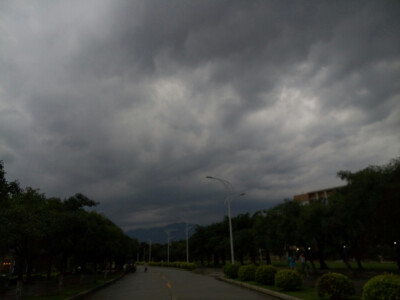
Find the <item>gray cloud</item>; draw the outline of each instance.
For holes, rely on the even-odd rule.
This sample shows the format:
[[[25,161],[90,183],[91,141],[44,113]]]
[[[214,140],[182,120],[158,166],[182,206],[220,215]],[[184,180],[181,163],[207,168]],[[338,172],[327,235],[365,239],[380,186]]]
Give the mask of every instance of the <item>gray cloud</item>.
[[[0,150],[10,180],[18,178],[24,186],[38,187],[49,196],[67,197],[79,191],[102,203],[98,209],[125,228],[162,225],[187,218],[196,223],[219,221],[226,212],[223,187],[205,178],[208,174],[230,180],[238,193],[246,190],[246,197],[234,200],[232,207],[234,213],[263,209],[297,193],[341,184],[334,174],[341,169],[357,170],[371,164],[381,164],[399,155],[400,97],[399,4],[395,1],[290,2],[286,1],[131,1],[87,0],[64,3],[49,1],[28,4],[21,1],[4,2],[0,4]]]

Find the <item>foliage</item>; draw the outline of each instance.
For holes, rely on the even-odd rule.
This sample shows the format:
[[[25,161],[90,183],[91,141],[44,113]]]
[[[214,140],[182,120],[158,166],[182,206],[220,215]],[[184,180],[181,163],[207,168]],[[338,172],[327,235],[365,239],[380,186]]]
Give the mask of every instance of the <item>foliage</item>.
[[[337,175],[348,184],[326,201],[315,201],[308,205],[301,205],[294,201],[287,200],[271,208],[256,212],[253,216],[247,213],[238,215],[232,219],[236,259],[241,262],[250,261],[254,264],[258,258],[270,263],[270,253],[282,256],[294,245],[306,253],[307,260],[314,266],[324,267],[325,254],[334,259],[341,258],[348,268],[354,268],[354,264],[349,261],[348,257],[355,257],[359,268],[363,259],[363,265],[366,259],[377,260],[379,255],[388,260],[395,260],[400,270],[400,231],[392,228],[400,228],[400,219],[397,214],[400,209],[400,157],[383,166],[370,166],[357,172],[341,171]],[[144,255],[149,246],[143,242],[140,249],[137,240],[129,238],[121,229],[104,216],[94,211],[89,212],[87,208],[96,206],[96,202],[79,193],[66,199],[48,198],[37,189],[20,187],[18,181],[7,182],[2,160],[0,163],[0,257],[12,253],[19,262],[20,272],[30,272],[35,262],[47,260],[49,273],[54,266],[60,272],[71,270],[75,267],[80,266],[93,269],[99,266],[110,266],[112,261],[122,265],[125,260]],[[202,264],[218,266],[223,265],[230,257],[230,248],[228,218],[224,217],[223,221],[206,226],[197,226],[189,241],[190,259]],[[184,261],[186,257],[186,241],[173,241],[170,247],[170,258],[174,261]],[[165,260],[167,256],[167,248],[165,244],[152,244],[152,260]],[[193,268],[182,263],[176,267]],[[239,276],[228,271],[227,276]],[[314,262],[314,258],[319,258],[319,264]]]
[[[395,299],[399,299],[400,295],[400,276],[392,274],[384,274],[373,277],[364,285],[363,289],[362,298],[366,300],[370,300],[375,299],[377,300],[381,299],[390,300]]]
[[[274,267],[270,265],[261,265],[263,266],[259,266],[256,270],[255,277],[256,282],[266,285],[274,285],[274,280],[277,269]]]
[[[248,256],[254,264],[255,263],[256,257],[256,252],[253,228],[253,221],[249,213],[244,214],[240,214],[233,218],[232,222],[233,230],[235,233],[235,255],[242,265],[245,263],[245,257]],[[240,245],[240,247],[237,246]]]
[[[339,235],[349,246],[351,255],[355,257],[361,269],[360,260],[366,256],[366,250],[372,245],[379,245],[387,247],[391,247],[394,241],[400,241],[400,231],[396,230],[392,230],[392,228],[400,228],[400,218],[398,218],[398,211],[400,211],[400,201],[398,201],[400,194],[400,158],[397,158],[382,166],[370,166],[357,172],[343,171],[338,172],[339,177],[348,183],[333,200],[331,204],[336,212],[334,216],[341,228],[336,231]],[[397,258],[398,267],[400,268],[400,251],[397,251]]]
[[[342,274],[330,272],[323,275],[317,280],[316,285],[317,292],[319,297],[323,297],[327,295],[332,299],[346,299],[355,294],[354,285],[350,278]]]
[[[177,268],[183,269],[192,270],[196,268],[196,264],[195,263],[179,262],[174,262],[170,263],[170,266]]]
[[[49,278],[53,266],[62,274],[80,265],[83,271],[90,269],[96,269],[97,265],[110,265],[112,261],[121,266],[133,254],[137,247],[137,241],[128,237],[123,231],[106,217],[94,211],[89,212],[84,209],[98,204],[82,194],[78,193],[64,200],[56,198],[48,198],[37,189],[20,187],[17,181],[8,183],[4,176],[2,161],[0,161],[0,257],[12,253],[16,261],[16,272],[21,282],[25,272],[27,283],[31,277],[32,270],[40,267],[42,271],[47,271]],[[66,270],[67,264],[71,269]]]
[[[197,267],[195,263],[191,263],[183,262],[175,261],[177,262],[169,262],[171,263],[165,262],[152,262],[148,264],[151,266],[163,267],[167,267],[178,268],[188,270],[193,270]],[[140,265],[144,264],[144,262],[137,262],[138,265]]]
[[[256,266],[251,264],[252,265],[245,265],[240,267],[238,271],[238,276],[239,280],[244,281],[254,281],[255,278]]]
[[[238,263],[233,263],[235,264],[226,264],[223,269],[224,274],[228,277],[231,278],[238,278],[238,274],[239,268],[242,266]]]
[[[287,291],[291,291],[298,290],[302,285],[302,278],[300,274],[297,272],[298,271],[285,269],[286,270],[279,270],[275,275],[275,286],[283,290]]]
[[[295,246],[305,253],[306,259],[314,270],[318,266],[322,269],[330,268],[325,261],[328,256],[333,259],[341,259],[347,268],[355,268],[349,258],[354,257],[358,268],[363,268],[361,262],[366,259],[375,260],[380,256],[386,260],[395,260],[400,270],[400,231],[391,229],[400,227],[400,219],[397,214],[400,209],[400,184],[400,157],[383,166],[370,166],[357,172],[339,171],[338,176],[347,183],[344,187],[337,189],[336,193],[327,199],[316,200],[308,205],[302,205],[295,201],[287,200],[270,208],[256,212],[253,216],[246,214],[240,214],[232,218],[235,258],[243,264],[248,260],[255,265],[257,259],[265,260],[267,264],[271,264],[271,254],[281,256],[286,254],[290,247]],[[206,265],[224,265],[230,256],[228,217],[221,222],[198,227],[190,239],[191,258]],[[393,245],[397,240],[397,246]]]

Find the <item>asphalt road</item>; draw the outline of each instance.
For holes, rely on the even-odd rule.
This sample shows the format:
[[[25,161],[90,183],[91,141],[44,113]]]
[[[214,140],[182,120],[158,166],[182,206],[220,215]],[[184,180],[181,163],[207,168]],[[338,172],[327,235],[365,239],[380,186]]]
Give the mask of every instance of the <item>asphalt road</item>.
[[[276,299],[276,298],[223,282],[216,279],[210,276],[201,275],[188,271],[183,271],[174,269],[150,267],[146,274],[142,267],[138,267],[137,273],[127,275],[115,283],[97,292],[86,297],[85,300],[108,300],[115,299],[122,300],[126,299],[149,300],[225,300],[255,300]]]

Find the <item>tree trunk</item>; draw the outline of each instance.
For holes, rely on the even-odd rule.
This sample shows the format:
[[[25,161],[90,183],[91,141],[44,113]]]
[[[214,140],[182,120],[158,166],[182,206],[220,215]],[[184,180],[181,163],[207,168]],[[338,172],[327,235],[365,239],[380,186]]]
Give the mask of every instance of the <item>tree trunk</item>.
[[[310,261],[313,271],[313,274],[317,274],[317,268],[316,267],[313,259],[308,260]]]
[[[358,255],[355,257],[358,269],[359,270],[363,270],[364,269],[361,263],[361,260],[359,256]]]
[[[257,255],[254,254],[256,253],[251,252],[251,254],[250,255],[252,264],[256,265],[254,264],[256,264],[256,259]]]
[[[317,241],[318,249],[318,256],[320,264],[320,268],[321,270],[325,270],[329,269],[325,262],[324,255],[324,246],[325,248],[324,239],[322,238],[317,238],[316,241]]]
[[[242,252],[239,253],[239,258],[241,265],[244,265],[244,257]]]
[[[59,293],[61,293],[63,288],[64,274],[62,273],[61,272],[59,276],[58,289]]]
[[[26,283],[30,283],[31,281],[32,265],[32,257],[29,255],[27,259],[27,268]]]
[[[46,279],[49,280],[50,280],[51,276],[51,272],[53,263],[53,255],[51,255],[49,256],[48,265]]]
[[[266,264],[269,265],[271,265],[272,261],[271,263],[270,251],[268,250],[266,250],[265,253]]]
[[[25,267],[24,263],[24,259],[23,259],[20,254],[16,261],[17,265],[17,274],[18,278],[17,281],[16,292],[15,296],[17,300],[18,300],[22,299],[23,287],[23,279],[24,267]]]
[[[61,293],[63,288],[63,284],[65,271],[66,267],[67,260],[63,255],[62,257],[61,264],[61,268],[59,277],[58,288],[59,293]]]
[[[340,255],[342,260],[345,264],[348,269],[351,270],[352,270],[352,268],[348,260],[348,258],[345,252],[341,246],[340,248]]]
[[[18,279],[16,289],[15,299],[17,300],[21,300],[22,298],[23,288],[23,284],[22,280]]]
[[[218,256],[217,254],[214,254],[214,266],[218,266],[218,259],[219,261]]]
[[[358,239],[357,239],[354,244],[355,252],[355,259],[357,264],[358,270],[362,270],[364,269],[361,263],[361,247],[359,242]],[[363,244],[361,240],[361,245]]]

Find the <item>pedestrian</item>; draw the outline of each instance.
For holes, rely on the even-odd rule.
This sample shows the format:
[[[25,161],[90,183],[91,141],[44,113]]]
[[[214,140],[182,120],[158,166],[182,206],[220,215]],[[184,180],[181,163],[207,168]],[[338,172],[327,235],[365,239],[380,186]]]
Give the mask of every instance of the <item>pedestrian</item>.
[[[305,254],[303,251],[300,256],[300,260],[301,264],[302,273],[307,275],[308,277],[308,268],[306,260]]]
[[[288,259],[289,267],[290,269],[294,270],[295,268],[295,259],[293,255],[289,255]]]

